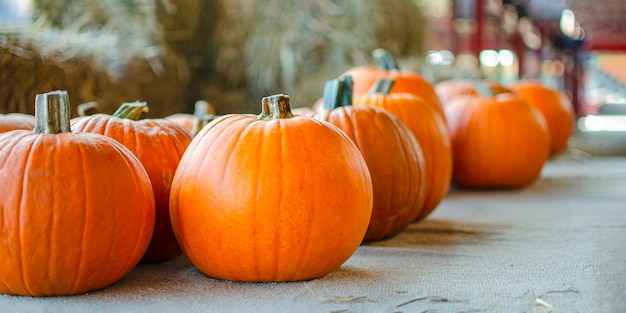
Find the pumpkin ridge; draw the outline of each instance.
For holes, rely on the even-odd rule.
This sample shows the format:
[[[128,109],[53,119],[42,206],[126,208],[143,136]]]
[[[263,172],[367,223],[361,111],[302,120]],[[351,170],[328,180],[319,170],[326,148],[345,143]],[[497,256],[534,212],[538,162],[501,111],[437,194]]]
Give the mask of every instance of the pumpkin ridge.
[[[17,144],[22,138],[26,137],[26,131],[22,133],[20,133],[20,137],[11,139],[11,144],[3,145],[0,149],[0,155],[5,155],[9,156],[13,155],[13,150]],[[17,295],[18,292],[13,289],[8,285],[4,279],[0,279],[0,283],[4,286],[3,290],[9,290]],[[2,206],[2,211],[0,211],[0,220],[4,225],[6,218],[6,208]],[[9,157],[5,158],[0,158],[0,169],[4,168],[5,164],[9,161]],[[14,162],[12,165],[13,166],[17,165]],[[3,134],[0,134],[0,138],[1,138]],[[25,139],[30,141],[30,138]],[[2,174],[2,171],[0,171],[0,174]],[[21,249],[21,244],[20,247]],[[21,268],[21,263],[20,266]]]
[[[263,164],[263,158],[266,153],[264,153],[267,145],[265,140],[262,140],[268,135],[266,135],[268,123],[263,123],[263,127],[258,127],[260,132],[259,137],[259,143],[257,146],[257,152],[255,160],[257,161],[254,168],[260,168],[259,164]],[[260,170],[257,171],[256,188],[256,195],[258,200],[255,204],[254,217],[255,221],[251,224],[255,227],[255,231],[256,233],[256,228],[259,224],[260,217],[258,208],[256,207],[260,200],[263,201],[263,195],[260,189],[262,189],[263,176],[265,173]],[[259,264],[259,252],[258,254],[259,246],[259,242],[254,240],[254,246],[251,252],[253,256],[253,260],[254,264]],[[256,277],[258,277],[263,274],[260,272],[258,266],[255,266],[253,270]],[[281,190],[280,186],[277,186],[277,190]],[[244,133],[247,127],[241,132]],[[273,275],[275,276],[275,272]]]
[[[84,266],[85,259],[83,257],[85,241],[84,239],[86,236],[86,227],[85,227],[88,216],[89,210],[84,210],[83,219],[82,235],[80,240],[81,244],[78,258],[79,262],[77,271],[77,277],[75,277],[73,284],[69,289],[71,293],[75,293],[77,290],[78,284],[82,279],[82,270]],[[76,155],[78,155],[77,159],[77,163],[80,163],[82,166],[82,170],[83,176],[82,183],[86,185],[88,184],[87,174],[85,165],[84,154],[85,153],[81,145],[76,145],[80,153]],[[86,207],[90,207],[88,199],[89,199],[87,190],[91,190],[88,187],[84,189],[83,196]]]
[[[377,131],[377,135],[383,132],[383,128],[381,124],[380,118],[381,118],[379,114],[375,114],[374,124]],[[393,201],[398,195],[394,193],[396,193],[396,188],[390,188],[390,193],[389,197],[390,203],[387,204],[389,208],[395,207]],[[389,222],[393,222],[392,225],[395,225],[398,215],[408,209],[410,207],[406,206],[400,210],[395,212],[390,218]],[[391,180],[389,181],[395,182],[398,178],[396,177],[396,173],[393,169],[391,172]],[[398,138],[397,130],[393,129],[394,140],[395,138],[398,143],[397,136]],[[401,199],[407,199],[407,194],[403,192],[400,196]],[[386,149],[388,155],[391,155],[391,149]],[[396,158],[391,157],[387,157],[388,160],[394,159]],[[406,188],[402,191],[409,191]],[[404,149],[401,150],[404,152]]]
[[[19,245],[20,249],[19,256],[19,267],[21,271],[22,282],[24,287],[29,294],[34,294],[32,290],[29,286],[27,277],[26,272],[26,268],[22,265],[24,265],[23,247],[24,245],[22,231],[22,225],[24,225],[20,219],[18,230],[18,235],[20,243]],[[16,216],[22,216],[22,211],[24,207],[25,195],[24,191],[28,185],[25,175],[21,175],[22,188],[20,188],[19,205],[19,210]],[[33,144],[29,145],[29,150],[26,155],[26,159],[24,162],[24,169],[29,168],[32,158],[34,148],[40,140],[41,136],[36,136],[33,141]],[[25,170],[20,171],[25,173]],[[21,139],[25,137],[19,138]]]
[[[283,175],[276,175],[277,181],[278,191],[280,195],[278,199],[276,214],[275,218],[277,231],[274,240],[274,247],[275,251],[282,251],[280,246],[284,236],[284,229],[282,221],[283,219],[283,203],[286,203],[285,198],[285,193],[282,188],[284,182]],[[290,160],[286,154],[287,149],[286,148],[288,141],[287,129],[284,124],[290,122],[290,120],[281,118],[282,119],[277,120],[279,136],[280,136],[280,144],[276,147],[280,152],[279,164],[278,167],[283,169],[284,165]],[[283,259],[281,253],[276,253],[272,277],[282,279],[282,277],[278,278],[278,271],[279,267],[282,268],[281,263]],[[293,115],[289,116],[293,118]],[[301,129],[299,126],[297,129]]]
[[[127,272],[123,274],[125,275],[133,268],[130,266],[132,259],[127,257],[126,262],[122,268],[128,268]],[[121,154],[125,162],[129,168],[133,167],[132,162],[125,154]],[[141,241],[137,240],[131,252],[139,251],[139,247],[141,246]],[[139,167],[145,174],[145,176],[149,178],[148,173],[142,165],[138,158],[136,163],[140,166]],[[139,261],[149,246],[149,244],[144,246],[138,255],[139,255]],[[152,226],[147,224],[145,219],[141,219],[142,223],[139,228],[141,229]],[[113,145],[115,148],[115,150],[124,150],[125,146],[121,144]],[[150,190],[150,194],[152,195],[153,201],[155,204],[153,215],[156,215],[156,203],[154,200],[154,194],[152,190]],[[148,240],[150,243],[154,228],[149,231],[150,235],[150,239]],[[134,180],[136,186],[139,181]],[[153,220],[152,225],[154,227],[155,220]],[[116,215],[116,218],[119,219],[119,215]],[[115,226],[120,225],[117,222]],[[152,184],[150,182],[150,189],[151,187]],[[115,232],[117,232],[117,227],[116,227]]]
[[[293,277],[299,277],[305,269],[302,265],[307,264],[305,256],[312,254],[310,253],[313,225],[317,220],[308,222],[303,228],[303,237],[304,242],[299,244],[303,246],[303,248],[299,254],[294,259],[293,263],[297,264],[289,280],[293,280]],[[298,127],[294,129],[292,136],[298,140],[296,141],[291,141],[299,143],[300,150],[303,154],[311,156],[316,154],[311,152],[310,147],[312,146],[309,141],[309,137],[302,127]],[[307,211],[307,215],[312,216],[316,216],[316,208],[318,203],[313,201]],[[314,194],[317,193],[317,185],[313,184],[310,188],[312,189],[308,191]],[[319,127],[320,125],[317,120],[310,120],[314,122],[315,127]]]
[[[107,246],[107,251],[105,255],[109,256],[114,249],[113,250],[114,247],[113,242],[109,242]],[[120,224],[118,218],[119,217],[116,213],[114,216],[115,219],[113,223],[115,227],[114,233],[117,233],[118,229],[118,225]],[[102,281],[107,277],[104,275],[100,275],[96,280],[97,283],[95,285],[99,286],[103,285]],[[110,271],[110,267],[112,264],[111,262],[107,262],[105,269],[100,273],[106,273]],[[104,154],[102,150],[102,146],[98,145],[97,148],[99,154]],[[113,140],[112,145],[116,145],[117,144],[122,145],[117,140]],[[125,162],[127,167],[131,167],[127,159],[123,158]]]

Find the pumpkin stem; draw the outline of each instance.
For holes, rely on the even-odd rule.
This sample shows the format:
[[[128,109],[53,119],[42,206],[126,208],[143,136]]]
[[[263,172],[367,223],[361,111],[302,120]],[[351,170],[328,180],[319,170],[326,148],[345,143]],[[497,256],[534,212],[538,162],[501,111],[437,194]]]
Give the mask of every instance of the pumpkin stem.
[[[258,119],[265,120],[270,119],[271,117],[271,110],[269,97],[265,97],[263,98],[262,99],[262,108],[261,112],[258,116]]]
[[[331,110],[344,106],[348,106],[352,105],[352,95],[353,83],[352,76],[345,76],[340,78],[327,81],[325,87],[323,97],[324,109]]]
[[[58,90],[42,94],[37,94],[35,100],[35,126],[33,132],[37,133],[56,134],[66,132],[70,132],[70,106],[67,91]]]
[[[198,134],[200,130],[217,117],[215,114],[209,113],[209,109],[210,103],[204,100],[197,100],[194,105],[194,112],[193,114],[195,118],[194,125],[192,131],[192,135],[194,136]]]
[[[80,104],[77,107],[78,116],[84,117],[85,116],[93,115],[99,113],[98,106],[97,108],[97,103],[94,101],[90,101],[92,102],[88,102]]]
[[[290,99],[289,95],[279,94],[265,97],[262,100],[262,111],[260,115],[259,114],[259,119],[267,120],[285,118],[290,118],[294,116],[290,108]]]
[[[134,101],[136,102],[126,102],[121,105],[112,115],[113,116],[125,119],[129,119],[137,121],[143,112],[148,112],[149,110],[146,102]]]
[[[480,80],[476,80],[475,82],[474,80],[474,87],[480,96],[490,98],[495,96],[495,94],[491,88],[484,82]]]
[[[208,112],[209,104],[207,101],[203,100],[199,100],[195,102],[194,107],[194,111],[193,115],[197,117],[199,116],[203,116],[210,113]]]
[[[394,79],[386,78],[381,78],[376,81],[376,82],[372,87],[369,93],[372,94],[381,93],[387,95],[388,95],[395,82],[395,80]]]
[[[388,50],[380,48],[373,50],[372,55],[373,59],[377,61],[380,65],[380,69],[385,70],[394,70],[392,69],[398,70],[400,69],[395,59]]]

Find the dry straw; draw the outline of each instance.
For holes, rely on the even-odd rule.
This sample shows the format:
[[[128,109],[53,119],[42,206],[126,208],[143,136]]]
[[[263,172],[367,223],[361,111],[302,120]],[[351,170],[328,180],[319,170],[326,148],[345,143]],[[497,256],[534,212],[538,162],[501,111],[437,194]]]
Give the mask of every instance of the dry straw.
[[[421,57],[427,22],[413,0],[320,0],[310,1],[288,0],[214,0],[210,1],[192,0],[37,0],[35,5],[37,18],[35,23],[26,27],[0,27],[0,99],[0,112],[17,111],[32,113],[32,102],[35,94],[57,89],[68,90],[73,104],[97,100],[103,112],[111,112],[124,101],[146,100],[151,107],[150,116],[162,116],[182,111],[191,111],[194,102],[199,99],[209,100],[216,105],[217,113],[245,112],[258,113],[260,99],[268,94],[282,93],[291,94],[295,107],[311,105],[321,94],[324,82],[352,67],[370,63],[370,51],[382,46],[401,59]]]

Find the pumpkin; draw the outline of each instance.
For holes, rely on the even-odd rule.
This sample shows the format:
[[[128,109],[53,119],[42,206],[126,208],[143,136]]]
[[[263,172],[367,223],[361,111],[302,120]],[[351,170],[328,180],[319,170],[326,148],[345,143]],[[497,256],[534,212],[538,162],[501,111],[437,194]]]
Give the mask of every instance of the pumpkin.
[[[263,98],[261,115],[243,114],[226,114],[208,125],[195,137],[184,154],[173,180],[170,206],[173,228],[185,254],[199,270],[211,277],[236,281],[297,281],[319,278],[336,269],[354,253],[363,239],[371,217],[373,198],[371,177],[364,159],[355,144],[338,128],[326,122],[291,114],[288,95],[276,95]]]
[[[356,67],[345,72],[342,76],[352,76],[354,81],[353,91],[354,95],[361,95],[370,93],[378,80],[386,78],[394,80],[394,84],[388,93],[411,93],[422,97],[439,113],[444,117],[444,114],[440,99],[435,91],[434,86],[420,74],[413,71],[400,69],[396,61],[389,51],[380,48],[372,51],[372,56],[380,65],[379,67],[368,65]]]
[[[10,113],[6,114],[0,114],[0,133],[3,133],[14,130],[33,130],[35,122],[35,117],[32,115],[20,113]]]
[[[554,155],[563,151],[567,146],[574,129],[574,121],[575,117],[573,105],[568,97],[562,92],[556,89],[545,86],[541,82],[532,80],[524,80],[511,85],[511,89],[523,99],[539,110],[546,122],[549,130],[551,141],[550,150],[550,154]]]
[[[482,84],[481,88],[489,88],[492,94],[507,93],[512,93],[513,91],[497,82],[482,80],[478,81],[467,79],[449,79],[435,84],[435,90],[444,106],[453,99],[460,96],[478,96],[480,94],[476,86],[478,84]]]
[[[324,94],[324,101],[325,109],[315,117],[321,120],[327,121],[341,129],[356,144],[363,156],[371,175],[374,193],[372,215],[364,240],[369,241],[378,240],[392,237],[404,230],[418,215],[423,206],[425,191],[425,171],[424,158],[419,144],[409,128],[396,117],[384,110],[378,108],[365,106],[359,107],[352,106],[352,91],[350,75],[327,82]]]
[[[181,125],[186,129],[194,136],[207,124],[216,118],[215,111],[214,107],[208,102],[203,100],[197,100],[194,105],[194,114],[184,113],[177,113],[164,118],[175,122]]]
[[[0,135],[0,201],[2,228],[0,244],[0,293],[27,296],[61,296],[79,294],[110,286],[126,275],[139,261],[149,244],[154,222],[154,200],[148,176],[138,159],[126,148],[107,137],[93,134],[75,134],[70,131],[69,100],[65,91],[55,91],[36,96],[36,122],[34,130],[18,130]]]
[[[114,139],[132,151],[139,159],[149,175],[153,190],[156,203],[156,217],[153,238],[141,262],[145,263],[166,261],[180,254],[181,251],[171,227],[169,215],[169,196],[171,183],[176,169],[182,155],[192,138],[188,131],[174,122],[160,118],[138,120],[142,112],[147,109],[147,104],[143,102],[123,103],[113,115],[99,114],[72,119],[72,131],[77,132],[87,132],[101,134]]]
[[[295,115],[300,115],[310,117],[314,117],[317,113],[317,112],[314,108],[310,107],[301,107],[297,108],[293,108],[291,112]]]
[[[371,106],[383,109],[398,117],[411,131],[420,145],[424,156],[426,179],[424,206],[415,220],[422,220],[435,209],[447,194],[451,183],[452,169],[452,148],[450,135],[445,120],[433,107],[427,100],[409,93],[388,93],[394,83],[394,79],[380,79],[373,88],[372,93],[354,98],[354,106]]]
[[[509,93],[490,95],[487,88],[478,96],[459,97],[448,103],[445,109],[452,138],[454,155],[454,165],[453,182],[462,187],[475,188],[519,188],[527,185],[538,178],[549,154],[550,138],[545,121],[538,110],[514,94]]]

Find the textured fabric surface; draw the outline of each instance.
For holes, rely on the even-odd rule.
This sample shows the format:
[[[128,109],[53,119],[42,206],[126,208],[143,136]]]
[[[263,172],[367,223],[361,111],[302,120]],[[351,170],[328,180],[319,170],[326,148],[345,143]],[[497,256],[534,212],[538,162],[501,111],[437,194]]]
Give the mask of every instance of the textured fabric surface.
[[[392,239],[362,246],[342,267],[321,279],[292,283],[239,283],[216,280],[203,275],[183,256],[162,264],[140,265],[121,281],[111,287],[79,296],[42,298],[0,296],[0,312],[438,312],[624,312],[626,308],[626,157],[574,157],[570,155],[551,160],[546,166],[539,181],[522,190],[452,190],[434,214],[424,222],[412,225],[405,231]]]

